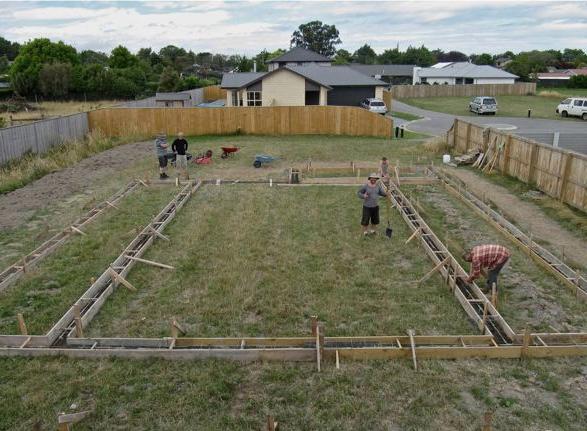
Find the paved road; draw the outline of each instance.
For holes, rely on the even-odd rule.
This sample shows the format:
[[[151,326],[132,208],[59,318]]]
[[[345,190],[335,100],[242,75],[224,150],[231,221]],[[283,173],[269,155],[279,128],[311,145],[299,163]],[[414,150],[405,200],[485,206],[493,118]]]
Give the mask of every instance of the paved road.
[[[559,120],[537,119],[518,117],[468,116],[456,116],[448,114],[425,110],[411,106],[401,102],[393,100],[393,111],[411,113],[425,118],[410,122],[408,128],[413,131],[437,135],[446,132],[452,125],[455,118],[482,125],[490,125],[497,128],[511,129],[516,134],[528,133],[533,134],[558,132],[563,133],[587,133],[587,122],[579,119],[575,120]]]

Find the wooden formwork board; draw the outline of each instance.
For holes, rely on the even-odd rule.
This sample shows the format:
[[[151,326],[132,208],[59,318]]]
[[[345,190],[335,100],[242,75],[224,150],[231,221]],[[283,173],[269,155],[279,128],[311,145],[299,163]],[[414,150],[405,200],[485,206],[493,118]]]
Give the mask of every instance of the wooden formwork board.
[[[76,220],[71,226],[66,228],[49,239],[39,246],[34,250],[11,265],[0,273],[0,291],[5,289],[19,279],[26,271],[30,266],[30,269],[52,253],[69,239],[75,232],[93,221],[108,209],[113,207],[116,203],[135,190],[140,184],[136,181],[132,181],[122,189],[106,200],[90,210],[83,216]]]
[[[462,201],[468,206],[474,210],[507,238],[519,246],[527,254],[540,265],[554,275],[579,298],[583,300],[587,300],[587,280],[552,253],[534,241],[501,214],[494,210],[481,199],[469,190],[463,188],[451,177],[444,172],[435,169],[436,174],[440,179],[442,184],[447,191]]]
[[[429,257],[437,265],[447,258],[449,262],[438,270],[448,284],[454,286],[462,279],[466,278],[467,274],[445,246],[418,213],[410,202],[401,191],[398,186],[392,183],[390,189],[396,203],[396,207],[410,228],[414,232],[420,229],[419,239]],[[468,283],[467,288],[471,295],[471,299],[466,298],[459,288],[454,288],[455,295],[468,315],[478,326],[483,324],[482,314],[475,310],[472,303],[487,304],[488,315],[490,320],[488,325],[483,325],[486,333],[490,335],[497,336],[488,326],[496,324],[505,335],[510,338],[516,335],[498,311],[489,301],[475,283]],[[432,249],[429,242],[435,244],[436,250]]]
[[[161,233],[166,225],[174,218],[177,211],[182,208],[192,194],[200,187],[201,182],[193,182],[186,185],[163,209],[131,242],[119,256],[96,280],[49,331],[46,335],[49,345],[54,343],[69,332],[69,336],[74,336],[74,327],[73,322],[76,306],[81,309],[81,325],[84,329],[97,313],[106,300],[115,290],[116,281],[112,279],[112,270],[115,270],[118,276],[125,278],[137,261],[127,258],[127,256],[141,257],[155,239],[153,231]]]

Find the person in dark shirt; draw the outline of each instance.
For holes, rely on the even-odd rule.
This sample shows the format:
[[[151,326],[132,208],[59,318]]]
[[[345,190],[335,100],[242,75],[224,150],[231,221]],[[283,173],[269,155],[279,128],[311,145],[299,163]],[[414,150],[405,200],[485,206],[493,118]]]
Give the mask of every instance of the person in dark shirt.
[[[187,157],[186,152],[188,148],[188,142],[184,138],[184,134],[180,131],[177,138],[173,141],[172,146],[172,150],[176,155],[176,162],[177,176],[179,179],[182,173],[183,173],[186,179],[190,179],[187,170]]]

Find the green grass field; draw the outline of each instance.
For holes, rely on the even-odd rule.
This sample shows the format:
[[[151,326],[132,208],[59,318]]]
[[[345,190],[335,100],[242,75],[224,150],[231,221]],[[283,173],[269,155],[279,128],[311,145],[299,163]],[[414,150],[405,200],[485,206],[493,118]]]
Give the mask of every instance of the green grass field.
[[[497,116],[510,117],[527,117],[528,108],[532,110],[532,117],[537,118],[560,119],[562,118],[554,112],[557,106],[564,98],[571,96],[583,96],[587,95],[587,89],[564,89],[539,90],[537,96],[496,96],[498,103],[498,111]],[[476,116],[476,114],[469,112],[468,105],[473,97],[434,97],[430,98],[418,98],[402,99],[401,101],[419,108],[438,112],[442,112],[454,115],[463,116]],[[575,118],[568,118],[567,121],[582,121],[581,119]]]
[[[197,192],[165,230],[172,242],[156,241],[144,257],[177,267],[172,271],[137,264],[127,278],[139,291],[116,290],[86,331],[90,336],[169,336],[169,320],[175,316],[191,336],[297,336],[310,334],[309,315],[318,314],[327,335],[404,335],[408,328],[419,334],[474,334],[477,330],[437,275],[418,288],[412,283],[433,267],[416,240],[405,246],[409,230],[396,211],[392,212],[393,238],[360,236],[358,224],[361,204],[353,187],[289,187],[226,184],[205,186]],[[93,415],[76,425],[74,429],[263,430],[267,414],[274,416],[282,430],[480,430],[485,411],[494,411],[493,429],[539,429],[584,430],[587,426],[585,389],[587,358],[514,360],[419,361],[415,372],[410,360],[342,362],[340,371],[327,362],[319,374],[313,363],[240,363],[224,361],[98,360],[0,357],[0,400],[0,429],[56,429],[56,413],[94,409]],[[0,292],[0,332],[16,332],[15,313],[24,312],[31,333],[47,329],[89,285],[91,277],[99,274],[178,189],[153,187],[135,192],[87,228],[88,237],[75,237],[4,293]],[[214,164],[207,166],[190,166],[191,175],[209,178],[283,178],[288,167],[311,158],[313,162],[378,161],[383,155],[404,164],[438,158],[423,141],[338,137],[273,137],[233,136],[190,138],[191,151],[214,149]],[[501,311],[517,330],[555,326],[562,330],[584,329],[586,308],[519,252],[505,271]],[[454,253],[477,240],[504,241],[491,227],[436,187],[407,187],[407,193],[419,199],[423,216]],[[38,212],[44,221],[0,233],[0,248],[13,243],[13,254],[35,241],[30,239],[67,222],[57,201]],[[95,189],[94,196],[105,196],[137,175],[157,175],[150,149]],[[263,151],[281,158],[259,170],[252,167],[252,157]],[[218,147],[229,144],[243,147],[232,160],[218,159]],[[76,211],[94,197],[74,202]]]

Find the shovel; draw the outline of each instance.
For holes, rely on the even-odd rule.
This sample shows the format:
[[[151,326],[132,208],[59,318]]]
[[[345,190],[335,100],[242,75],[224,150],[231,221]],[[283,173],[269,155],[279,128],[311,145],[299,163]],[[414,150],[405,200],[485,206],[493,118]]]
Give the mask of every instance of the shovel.
[[[391,239],[392,237],[393,230],[391,226],[391,198],[389,194],[389,191],[383,182],[380,179],[380,184],[381,184],[384,190],[388,195],[386,200],[387,212],[387,227],[385,231],[386,238],[387,237]]]

